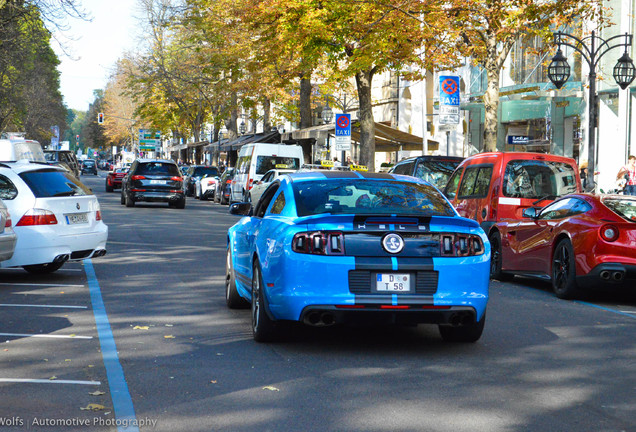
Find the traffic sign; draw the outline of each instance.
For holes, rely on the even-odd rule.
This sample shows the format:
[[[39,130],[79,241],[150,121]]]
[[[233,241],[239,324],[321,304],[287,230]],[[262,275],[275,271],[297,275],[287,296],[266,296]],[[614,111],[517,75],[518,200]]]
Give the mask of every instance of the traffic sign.
[[[452,124],[459,124],[460,118],[459,112],[460,102],[460,78],[456,76],[440,75],[439,80],[439,125]]]
[[[351,149],[351,123],[350,114],[336,114],[335,141],[335,151],[347,151]]]

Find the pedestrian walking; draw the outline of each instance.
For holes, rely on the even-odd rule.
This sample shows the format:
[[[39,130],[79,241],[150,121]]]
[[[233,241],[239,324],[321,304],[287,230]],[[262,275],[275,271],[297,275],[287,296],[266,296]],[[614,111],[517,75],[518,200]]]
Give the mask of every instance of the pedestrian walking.
[[[629,195],[636,195],[636,156],[630,155],[628,158],[628,163],[620,169],[617,175],[617,182],[625,183],[624,194]]]

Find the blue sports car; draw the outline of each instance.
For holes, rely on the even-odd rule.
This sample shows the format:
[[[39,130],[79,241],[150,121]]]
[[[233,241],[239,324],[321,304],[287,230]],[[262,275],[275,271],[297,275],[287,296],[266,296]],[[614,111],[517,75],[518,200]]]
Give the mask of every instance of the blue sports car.
[[[247,203],[233,204],[231,213],[246,216],[229,229],[226,265],[226,301],[229,308],[251,307],[253,337],[260,342],[276,339],[285,323],[296,321],[312,326],[327,326],[340,323],[405,324],[412,325],[421,323],[438,324],[442,338],[447,341],[474,342],[480,338],[484,327],[489,285],[490,247],[484,232],[475,221],[460,217],[441,193],[426,181],[398,175],[340,171],[321,171],[282,176],[268,187],[254,209]]]

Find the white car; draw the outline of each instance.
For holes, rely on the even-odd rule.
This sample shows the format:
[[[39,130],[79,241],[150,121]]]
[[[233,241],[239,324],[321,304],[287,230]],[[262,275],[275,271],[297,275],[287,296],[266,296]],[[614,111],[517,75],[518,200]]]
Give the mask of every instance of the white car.
[[[207,200],[211,198],[214,198],[217,185],[219,178],[215,176],[205,176],[195,182],[194,191],[194,196],[196,199]]]
[[[9,210],[17,237],[17,241],[14,253],[10,259],[0,262],[0,268],[21,267],[32,273],[50,273],[56,271],[67,261],[76,261],[105,255],[108,229],[102,220],[99,203],[92,191],[71,174],[61,168],[23,161],[0,164],[0,195]]]
[[[263,193],[272,182],[282,175],[296,172],[296,170],[277,169],[273,169],[265,173],[261,179],[253,184],[253,185],[247,196],[248,202],[252,202],[254,207],[258,201]]]
[[[16,241],[16,235],[12,228],[12,223],[9,211],[1,199],[0,200],[0,262],[11,258],[14,252]],[[2,183],[0,180],[0,188],[2,188]],[[2,198],[2,194],[0,194],[0,198]]]

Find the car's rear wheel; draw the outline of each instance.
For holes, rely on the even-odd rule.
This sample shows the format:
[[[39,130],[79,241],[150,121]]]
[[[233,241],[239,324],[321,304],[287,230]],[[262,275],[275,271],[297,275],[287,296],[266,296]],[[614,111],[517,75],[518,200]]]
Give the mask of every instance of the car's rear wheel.
[[[491,255],[490,278],[495,279],[501,281],[506,281],[511,279],[513,276],[502,271],[502,247],[501,236],[498,231],[495,231],[489,235],[489,241],[491,245]]]
[[[258,342],[268,342],[274,340],[278,334],[278,330],[275,323],[268,315],[266,309],[266,303],[264,294],[261,270],[259,263],[255,261],[253,266],[252,287],[251,313],[252,317],[252,330],[254,340]]]
[[[175,207],[178,209],[184,209],[186,204],[186,198],[184,197],[175,202]]]
[[[50,263],[33,265],[29,265],[23,266],[23,269],[30,273],[37,274],[47,274],[52,273],[56,271],[62,267],[64,263],[64,261],[60,262],[54,262]]]
[[[235,277],[232,264],[231,250],[228,246],[226,257],[226,276],[225,280],[226,296],[226,303],[229,309],[244,309],[249,307],[249,303],[239,295],[237,290],[236,285]]]
[[[126,207],[134,207],[135,203],[134,199],[133,199],[127,194],[125,194],[125,203]]]
[[[486,317],[486,313],[484,313],[480,321],[455,327],[446,325],[439,325],[439,329],[442,339],[447,342],[473,343],[480,339],[484,329]]]
[[[113,187],[107,179],[105,186],[105,191],[108,192],[113,192]]]
[[[554,252],[552,262],[552,286],[556,296],[562,299],[572,299],[579,293],[576,281],[576,272],[574,251],[571,242],[567,239],[562,239],[557,245]]]

